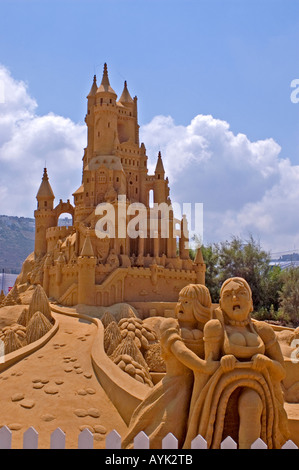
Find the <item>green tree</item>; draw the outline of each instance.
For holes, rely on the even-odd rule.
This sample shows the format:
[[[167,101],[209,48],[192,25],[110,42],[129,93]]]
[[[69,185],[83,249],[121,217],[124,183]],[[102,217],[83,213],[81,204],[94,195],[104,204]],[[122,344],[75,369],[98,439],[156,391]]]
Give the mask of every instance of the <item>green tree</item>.
[[[219,279],[219,268],[218,263],[219,259],[218,246],[215,244],[209,244],[209,245],[201,247],[203,258],[205,262],[206,266],[205,278],[205,282],[210,292],[211,298],[213,303],[218,303],[221,284],[221,282]]]
[[[268,294],[267,290],[270,291],[269,285],[271,268],[270,265],[270,255],[266,251],[262,250],[259,243],[250,236],[249,240],[245,241],[238,237],[232,237],[231,241],[221,242],[218,247],[219,253],[219,279],[222,283],[226,278],[237,276],[246,279],[250,286],[252,291],[253,303],[255,309],[259,309],[262,307],[270,308]]]
[[[280,267],[270,265],[270,254],[261,248],[260,244],[251,236],[245,241],[238,237],[234,236],[228,241],[201,246],[202,255],[206,264],[206,285],[210,291],[213,302],[218,302],[221,284],[228,278],[237,276],[245,278],[251,287],[252,292],[254,309],[261,313],[262,318],[272,319],[273,312],[277,312],[279,308],[279,293],[282,289],[283,281]],[[199,240],[196,236],[192,238],[195,246],[200,245]],[[190,249],[190,257],[194,260],[196,249]]]
[[[267,276],[264,277],[262,283],[262,289],[264,293],[264,306],[272,311],[278,312],[280,305],[279,296],[279,292],[281,291],[283,284],[282,270],[281,270],[280,266],[272,266]]]
[[[299,325],[299,268],[292,267],[286,270],[282,271],[281,275],[282,281],[282,286],[281,290],[279,294],[280,306],[282,311],[285,316],[289,317],[294,325]]]

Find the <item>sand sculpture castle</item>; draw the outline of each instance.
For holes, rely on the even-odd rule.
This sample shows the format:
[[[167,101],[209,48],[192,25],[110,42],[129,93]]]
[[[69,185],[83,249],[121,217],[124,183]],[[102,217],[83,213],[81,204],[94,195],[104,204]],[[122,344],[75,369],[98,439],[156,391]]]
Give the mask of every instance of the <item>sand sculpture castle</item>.
[[[165,314],[165,310],[172,309],[181,289],[189,283],[205,284],[205,265],[199,250],[194,262],[189,258],[188,241],[188,229],[185,216],[177,221],[171,208],[168,179],[165,174],[160,151],[154,174],[148,174],[146,149],[143,143],[139,144],[139,129],[137,113],[137,97],[131,98],[126,81],[120,99],[110,85],[107,68],[105,63],[101,84],[97,86],[96,75],[87,98],[87,112],[85,120],[87,127],[87,146],[84,151],[83,161],[82,184],[73,194],[74,206],[69,200],[54,206],[54,195],[45,169],[37,196],[37,208],[34,214],[36,225],[34,259],[39,268],[39,279],[49,297],[65,305],[85,304],[106,306],[125,301],[147,314]],[[99,236],[98,224],[103,221],[105,204],[114,209],[114,234]],[[128,227],[138,212],[133,210],[143,207],[143,219],[137,221],[134,237],[128,234]],[[58,226],[58,219],[63,212],[72,216],[72,226]],[[168,209],[165,214],[150,207],[150,194],[152,190],[154,205]],[[166,221],[168,231],[165,236],[162,229]],[[179,241],[174,230],[179,228]]]
[[[172,208],[160,152],[154,175],[149,175],[144,144],[139,145],[136,97],[132,99],[125,84],[120,100],[110,86],[106,64],[101,84],[97,86],[95,77],[89,94],[87,115],[88,141],[83,158],[82,184],[74,193],[74,205],[67,201],[54,206],[54,197],[46,168],[37,195],[35,251],[27,259],[13,289],[4,299],[0,293],[0,376],[2,388],[0,419],[8,427],[0,432],[14,433],[14,447],[22,446],[20,431],[30,424],[40,434],[40,447],[48,447],[48,434],[66,428],[73,447],[79,441],[76,432],[90,431],[97,448],[104,448],[107,431],[115,428],[122,436],[122,448],[133,448],[136,435],[142,430],[150,439],[150,448],[159,449],[168,432],[176,436],[179,448],[190,449],[199,435],[208,448],[218,449],[227,437],[232,438],[241,450],[256,446],[281,449],[290,437],[298,446],[299,412],[298,330],[251,319],[253,307],[251,288],[244,278],[228,278],[222,285],[218,304],[212,304],[210,293],[205,285],[205,265],[199,249],[194,262],[189,258],[186,218],[177,220],[171,210],[163,212],[161,208]],[[72,225],[68,227],[57,225],[62,212],[72,215]],[[150,205],[150,190],[158,210]],[[178,224],[181,229],[180,238],[174,229]],[[165,224],[170,229],[165,237]]]

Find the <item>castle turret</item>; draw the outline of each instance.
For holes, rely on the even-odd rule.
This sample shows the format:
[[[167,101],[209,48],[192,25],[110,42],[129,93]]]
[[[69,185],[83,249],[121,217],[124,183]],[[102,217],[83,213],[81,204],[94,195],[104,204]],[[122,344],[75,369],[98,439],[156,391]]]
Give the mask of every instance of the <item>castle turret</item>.
[[[96,94],[98,89],[96,79],[96,75],[94,75],[92,86],[90,91],[87,97],[88,102],[87,103],[87,112],[85,120],[87,127],[87,137],[88,147],[87,145],[88,152],[85,152],[84,161],[84,166],[89,161],[93,154],[94,142],[94,107],[96,103]]]
[[[181,259],[189,259],[189,237],[188,224],[187,219],[185,214],[184,214],[181,221],[181,235],[179,241],[179,254]]]
[[[98,89],[96,79],[96,75],[94,75],[93,82],[91,89],[87,97],[87,99],[93,99],[93,96],[94,98]]]
[[[117,96],[116,92],[114,91],[110,85],[108,74],[108,70],[107,65],[105,62],[104,67],[103,74],[101,83],[97,90],[97,95],[101,102],[102,99],[102,103],[111,104],[115,103]]]
[[[53,209],[53,204],[55,197],[48,178],[47,170],[48,169],[44,168],[44,171],[41,184],[37,193],[36,198],[38,202],[38,209],[42,209],[44,208],[49,209]]]
[[[118,115],[116,104],[117,95],[110,85],[108,75],[107,64],[104,64],[104,70],[101,83],[96,92],[96,106],[94,110],[94,146],[93,150],[96,155],[110,155],[114,153],[115,144],[115,140],[117,136],[117,113]]]
[[[34,213],[35,221],[35,256],[45,255],[47,251],[46,230],[50,227],[57,226],[56,213],[53,207],[55,197],[48,178],[47,169],[44,167],[44,171],[41,184],[36,197],[38,203],[37,205],[37,209]]]
[[[124,88],[121,96],[118,102],[127,107],[134,107],[134,102],[128,90],[127,86],[127,82],[125,80],[124,84]]]
[[[165,172],[162,160],[161,152],[159,152],[155,171],[154,190],[154,202],[158,204],[162,203],[167,202],[168,190],[167,192],[168,185],[167,181],[165,179]]]
[[[202,252],[200,247],[198,247],[197,250],[194,262],[195,266],[195,270],[197,279],[197,283],[206,285],[205,284],[205,276],[206,266],[203,257]]]
[[[129,142],[132,144],[138,144],[138,138],[136,132],[136,125],[138,128],[137,120],[137,116],[136,99],[133,100],[128,90],[127,83],[125,80],[123,91],[119,100],[117,104],[119,108],[118,131],[118,137],[120,143],[125,142]],[[123,112],[121,108],[124,108]]]
[[[79,266],[78,277],[78,304],[95,305],[95,270],[97,259],[94,255],[94,252],[88,231],[81,251],[81,253],[77,261]]]

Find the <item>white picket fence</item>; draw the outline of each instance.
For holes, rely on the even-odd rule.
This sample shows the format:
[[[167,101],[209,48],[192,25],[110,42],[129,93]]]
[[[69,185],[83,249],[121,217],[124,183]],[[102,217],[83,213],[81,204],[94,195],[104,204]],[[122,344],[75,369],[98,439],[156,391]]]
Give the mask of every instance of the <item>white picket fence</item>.
[[[23,433],[23,449],[38,449],[38,440],[39,436],[37,431],[32,426]],[[59,427],[51,433],[50,439],[50,449],[65,449],[66,439],[66,435]],[[93,439],[93,435],[86,427],[78,436],[78,449],[93,449],[94,445]],[[0,449],[12,449],[12,432],[7,426],[3,426],[0,430]],[[121,449],[121,437],[116,430],[112,430],[106,437],[105,445],[105,449]],[[149,449],[149,438],[144,432],[140,432],[134,439],[134,449]],[[162,441],[162,449],[178,449],[178,442],[175,436],[169,432]],[[198,435],[191,443],[191,449],[207,449],[207,444],[205,440],[202,436]],[[237,449],[237,444],[231,437],[227,437],[221,444],[221,449]],[[251,446],[252,449],[267,449],[267,445],[259,438]],[[293,441],[289,440],[282,446],[282,449],[298,449],[298,446],[293,443]]]

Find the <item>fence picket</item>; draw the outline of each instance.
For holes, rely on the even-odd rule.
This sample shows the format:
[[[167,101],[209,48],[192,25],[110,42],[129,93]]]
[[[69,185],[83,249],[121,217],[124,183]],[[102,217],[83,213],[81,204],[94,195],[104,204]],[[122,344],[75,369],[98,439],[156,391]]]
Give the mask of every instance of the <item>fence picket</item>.
[[[112,430],[106,437],[106,449],[121,449],[121,437],[117,432],[116,430]]]
[[[38,432],[32,426],[23,433],[23,449],[37,449],[39,436]],[[50,437],[50,449],[65,449],[66,434],[60,428],[56,428],[52,433]],[[94,449],[94,438],[92,433],[86,428],[78,434],[78,449]],[[12,449],[12,431],[6,426],[0,427],[0,449]],[[114,429],[106,436],[105,449],[121,449],[121,437],[118,432]],[[134,449],[150,449],[150,438],[142,431],[134,437]],[[178,449],[178,440],[172,433],[168,433],[162,440],[162,449]],[[191,441],[191,449],[207,449],[207,442],[200,434]],[[229,436],[221,442],[220,449],[237,449],[237,443]],[[268,447],[262,439],[259,438],[252,444],[251,449],[267,449]],[[292,440],[288,440],[280,449],[298,449],[298,447]]]
[[[192,440],[191,445],[191,449],[207,449],[207,441],[200,435],[197,436],[197,437]]]
[[[222,440],[221,446],[221,449],[237,449],[237,443],[229,436],[225,438],[223,442]]]
[[[150,447],[149,437],[142,431],[135,436],[134,441],[134,449],[149,449]]]
[[[65,433],[59,428],[58,428],[52,432],[50,440],[50,448],[53,449],[65,449]]]
[[[78,437],[78,449],[93,449],[94,444],[94,440],[93,435],[90,431],[90,430],[86,428],[82,431],[81,431]]]
[[[298,447],[293,441],[289,440],[280,448],[283,449],[298,449]]]
[[[168,433],[162,440],[162,449],[178,449],[178,441],[176,437],[171,433]]]
[[[38,432],[33,428],[35,427],[30,427],[24,432],[23,437],[23,449],[37,449],[38,447]]]
[[[260,438],[256,439],[251,446],[251,449],[267,449],[268,447],[266,443]]]
[[[7,426],[3,426],[0,430],[0,449],[11,449],[12,437],[12,433],[8,427]]]

